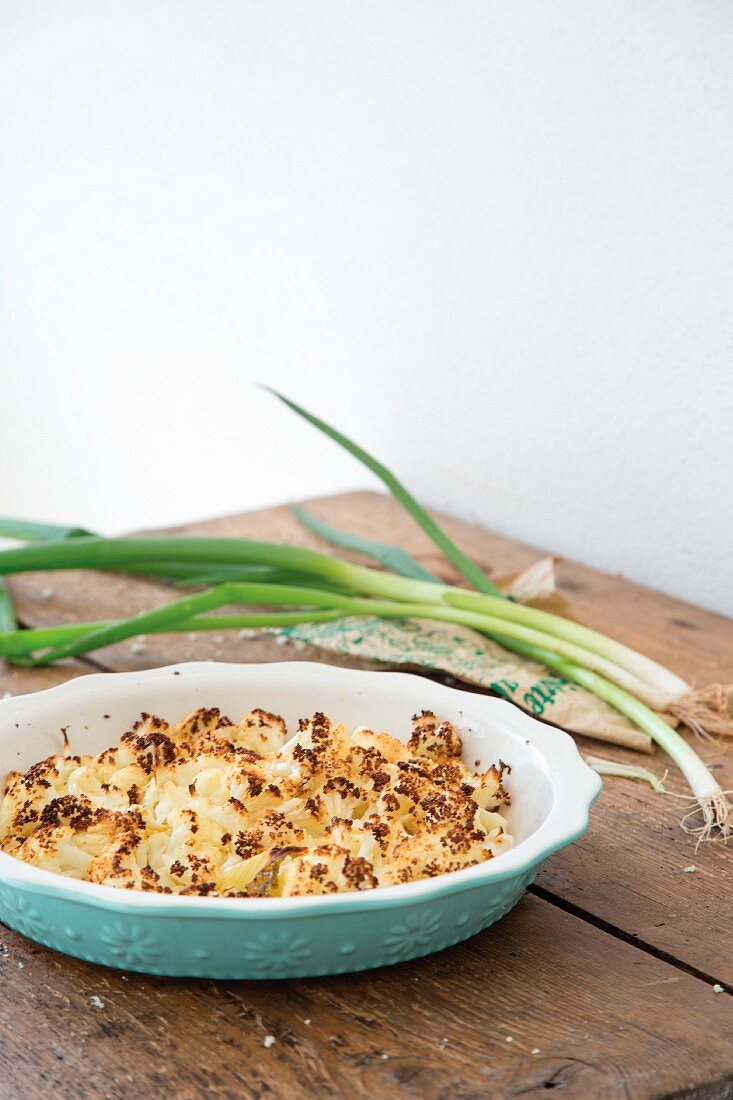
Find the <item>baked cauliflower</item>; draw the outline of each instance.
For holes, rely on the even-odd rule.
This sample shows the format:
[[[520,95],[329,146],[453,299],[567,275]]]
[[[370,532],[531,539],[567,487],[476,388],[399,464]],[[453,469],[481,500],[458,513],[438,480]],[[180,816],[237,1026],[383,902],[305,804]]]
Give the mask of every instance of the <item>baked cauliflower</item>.
[[[69,749],[32,766],[26,773],[10,773],[0,809],[0,847],[14,857],[66,876],[120,888],[187,895],[235,897],[269,897],[335,893],[396,885],[461,869],[495,857],[513,845],[501,811],[508,803],[503,764],[475,774],[461,761],[461,739],[454,726],[426,710],[412,719],[413,732],[406,744],[386,733],[359,728],[351,732],[319,713],[299,722],[298,731],[290,738],[282,717],[257,709],[235,724],[214,707],[199,709],[173,727],[160,717],[144,714],[117,744],[94,757],[73,755]]]

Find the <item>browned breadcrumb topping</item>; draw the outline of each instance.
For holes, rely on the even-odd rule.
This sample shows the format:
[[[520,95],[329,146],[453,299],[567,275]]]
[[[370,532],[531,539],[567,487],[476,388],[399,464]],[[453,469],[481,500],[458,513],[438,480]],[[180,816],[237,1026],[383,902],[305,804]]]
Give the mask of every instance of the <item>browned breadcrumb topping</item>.
[[[470,770],[461,760],[462,741],[454,725],[425,710],[414,716],[407,745],[388,734],[360,728],[350,732],[319,712],[298,722],[298,732],[289,738],[284,719],[263,709],[252,710],[237,725],[216,707],[201,708],[176,725],[146,712],[116,744],[93,757],[71,756],[67,740],[63,752],[33,765],[24,773],[10,773],[0,811],[0,847],[19,859],[71,877],[126,889],[200,896],[257,897],[326,894],[400,884],[474,865],[501,853],[513,843],[500,810],[510,803],[501,779],[507,770],[501,762],[482,773]]]

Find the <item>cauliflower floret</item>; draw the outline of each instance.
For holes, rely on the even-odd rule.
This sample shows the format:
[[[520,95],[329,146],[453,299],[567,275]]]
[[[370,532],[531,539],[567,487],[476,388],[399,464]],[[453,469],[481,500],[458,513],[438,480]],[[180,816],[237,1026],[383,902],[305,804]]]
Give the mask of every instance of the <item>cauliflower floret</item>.
[[[359,727],[352,733],[352,740],[358,746],[367,750],[375,750],[388,762],[394,764],[411,759],[410,753],[405,746],[397,739],[386,733],[376,733],[365,727]]]
[[[412,718],[413,732],[407,747],[415,755],[428,757],[435,760],[439,763],[447,762],[455,758],[461,759],[462,743],[452,724],[447,721],[440,723],[433,712],[425,710]]]
[[[74,877],[84,877],[91,881],[101,881],[95,874],[95,866],[99,860],[105,861],[110,871],[121,870],[124,859],[133,852],[139,843],[144,831],[143,823],[137,814],[121,814],[94,807],[89,798],[67,795],[54,800],[45,808],[39,825],[25,841],[17,853],[18,857],[30,863]]]
[[[316,776],[322,782],[351,770],[352,742],[343,726],[333,725],[325,715],[318,712],[309,719],[300,721],[298,733],[272,758],[263,765],[266,774],[275,781],[287,779],[307,787]]]
[[[493,765],[481,775],[472,777],[467,781],[473,788],[472,797],[482,809],[496,810],[500,807],[510,805],[510,799],[503,785],[503,769]]]
[[[342,891],[370,889],[378,885],[372,864],[364,857],[353,857],[348,850],[335,844],[326,844],[309,850],[300,855],[284,858],[279,871],[279,892],[282,897],[305,894],[324,894]]]
[[[260,755],[264,755],[276,752],[281,748],[287,737],[287,730],[284,720],[279,716],[260,709],[255,709],[244,717],[239,726],[232,731],[232,738],[237,746],[250,750]]]

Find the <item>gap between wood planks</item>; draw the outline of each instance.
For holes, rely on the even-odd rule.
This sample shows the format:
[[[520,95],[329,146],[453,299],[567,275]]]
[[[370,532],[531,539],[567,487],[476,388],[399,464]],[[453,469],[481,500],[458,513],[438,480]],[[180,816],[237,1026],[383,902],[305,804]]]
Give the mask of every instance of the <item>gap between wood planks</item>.
[[[733,995],[733,986],[711,974],[679,959],[675,955],[660,948],[589,911],[544,887],[533,884],[528,888],[528,892],[574,917],[675,968],[710,985],[720,984],[727,995]],[[88,655],[82,655],[75,660],[95,672],[109,673],[111,670],[102,662]],[[22,621],[23,626],[29,625]]]
[[[733,986],[679,959],[675,956],[643,940],[633,933],[628,932],[611,923],[584,910],[579,906],[555,894],[543,887],[533,884],[528,887],[527,892],[532,894],[567,913],[632,946],[675,968],[708,984],[718,984],[722,986],[725,993],[733,995]]]

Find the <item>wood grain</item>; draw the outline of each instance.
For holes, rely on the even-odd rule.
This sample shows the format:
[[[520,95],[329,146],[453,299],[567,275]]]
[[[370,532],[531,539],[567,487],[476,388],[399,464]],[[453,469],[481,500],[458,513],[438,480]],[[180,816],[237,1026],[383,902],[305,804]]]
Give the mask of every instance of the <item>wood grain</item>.
[[[53,687],[72,679],[89,673],[90,668],[78,662],[67,662],[61,666],[38,669],[29,669],[17,668],[0,661],[0,697],[16,696],[31,693]]]
[[[173,1085],[178,1096],[382,1095],[440,1097],[525,1096],[561,1086],[570,1097],[659,1097],[669,1094],[716,1098],[733,1096],[732,997],[711,992],[713,980],[733,985],[731,850],[709,844],[698,850],[678,826],[683,804],[630,781],[608,779],[586,838],[552,858],[537,882],[540,895],[526,898],[514,915],[472,941],[433,958],[371,974],[310,982],[222,985],[121,976],[58,956],[5,931],[10,957],[0,960],[0,1098],[51,1096],[128,1098]],[[699,683],[733,680],[733,626],[729,620],[569,561],[558,565],[559,584],[578,618],[638,648]],[[170,601],[172,591],[157,583],[114,575],[60,573],[15,577],[11,584],[22,622],[33,625],[126,615]],[[255,639],[200,634],[195,637],[151,636],[142,650],[124,642],[65,669],[7,673],[0,686],[17,693],[83,673],[93,666],[122,670],[204,658],[249,661],[298,659],[299,654],[266,635]],[[456,579],[418,529],[387,497],[358,492],[310,502],[311,509],[338,526],[398,543],[447,580]],[[177,532],[239,535],[319,545],[318,540],[297,525],[285,507],[177,528]],[[480,564],[498,574],[530,565],[541,552],[455,520],[443,520],[452,535]],[[726,786],[733,787],[729,746],[711,742],[699,748]],[[583,750],[630,761],[634,755],[581,739]],[[106,1008],[93,1010],[87,997],[97,994]],[[33,1086],[20,1093],[22,1074],[31,1074]],[[660,754],[650,762],[660,772],[668,765]],[[277,1036],[270,1051],[261,1046],[267,1033]],[[498,1040],[486,1020],[500,1019]],[[685,789],[672,768],[671,788]]]
[[[216,983],[166,980],[123,974],[58,956],[7,931],[0,935],[8,956],[0,956],[0,1095],[5,1098],[72,1100],[91,1096],[122,1100],[161,1094],[183,1098],[344,1097],[460,1098],[540,1096],[557,1087],[567,1098],[649,1098],[708,1082],[696,1097],[724,1095],[715,1084],[733,1076],[733,999],[536,898],[527,897],[511,916],[467,943],[427,959],[365,974],[294,982]],[[266,1034],[276,1038],[269,1050],[262,1046]]]

